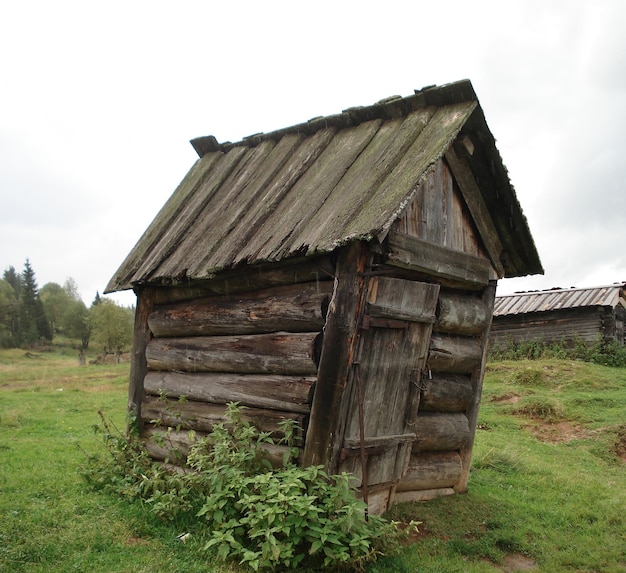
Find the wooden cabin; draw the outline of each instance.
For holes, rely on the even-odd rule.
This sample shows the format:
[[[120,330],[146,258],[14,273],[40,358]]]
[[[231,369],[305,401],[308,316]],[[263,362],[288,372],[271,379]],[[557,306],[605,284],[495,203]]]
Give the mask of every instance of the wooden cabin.
[[[395,501],[426,499],[466,489],[497,279],[543,272],[533,239],[469,80],[382,101],[233,143],[220,143],[212,136],[191,140],[199,158],[111,280],[105,292],[134,288],[137,306],[129,400],[151,456],[162,460],[169,454],[162,439],[168,427],[192,428],[201,434],[223,419],[224,405],[233,400],[247,407],[246,416],[261,428],[279,435],[279,421],[293,418],[301,424],[300,459],[303,464],[322,464],[329,472],[351,471],[372,513],[384,512]],[[167,443],[184,451],[189,445],[187,431],[167,433]]]
[[[626,296],[624,283],[616,283],[611,285],[597,287],[557,289],[515,293],[496,297],[490,338],[491,345],[505,348],[511,343],[538,341],[549,343],[561,343],[570,346],[579,342],[593,344],[600,340],[607,342],[615,340],[624,345],[624,325],[626,317]]]

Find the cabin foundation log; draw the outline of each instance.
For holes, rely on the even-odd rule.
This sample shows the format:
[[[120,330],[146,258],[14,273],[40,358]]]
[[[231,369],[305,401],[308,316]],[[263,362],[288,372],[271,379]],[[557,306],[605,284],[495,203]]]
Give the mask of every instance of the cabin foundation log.
[[[202,433],[197,433],[192,437],[188,431],[170,430],[148,427],[141,433],[141,438],[149,455],[156,460],[165,461],[179,465],[184,465],[193,445],[207,436]],[[269,460],[273,467],[281,467],[283,463],[283,456],[289,452],[291,448],[281,445],[263,444],[263,457]]]
[[[145,396],[142,405],[142,418],[145,425],[152,423],[157,427],[174,428],[204,432],[211,432],[216,424],[222,424],[229,429],[232,425],[226,413],[226,405],[188,400],[183,401],[151,396]],[[242,420],[251,424],[261,431],[270,433],[273,439],[280,439],[284,437],[284,433],[281,428],[281,423],[289,419],[296,423],[296,444],[302,441],[302,433],[305,423],[305,416],[301,414],[246,407],[240,410],[239,415]]]
[[[447,452],[427,452],[420,454],[412,454],[405,474],[399,482],[396,489],[397,492],[446,488],[455,486],[460,478],[462,468],[460,454],[454,450]]]

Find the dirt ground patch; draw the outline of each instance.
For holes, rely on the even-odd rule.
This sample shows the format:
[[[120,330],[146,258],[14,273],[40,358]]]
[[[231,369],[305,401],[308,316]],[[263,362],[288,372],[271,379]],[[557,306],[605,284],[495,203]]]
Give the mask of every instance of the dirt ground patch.
[[[626,463],[626,425],[622,425],[618,430],[615,444],[614,451],[617,457]]]
[[[502,566],[502,570],[507,573],[513,573],[521,571],[529,571],[534,569],[537,567],[537,563],[533,560],[521,554],[515,553],[506,556]]]
[[[547,443],[567,443],[577,439],[582,439],[589,436],[589,430],[580,425],[566,421],[562,421],[550,423],[540,419],[535,419],[532,424],[526,426],[538,440]]]
[[[519,402],[520,398],[520,396],[516,394],[507,394],[500,396],[491,398],[490,402],[503,403],[508,403],[515,404]]]

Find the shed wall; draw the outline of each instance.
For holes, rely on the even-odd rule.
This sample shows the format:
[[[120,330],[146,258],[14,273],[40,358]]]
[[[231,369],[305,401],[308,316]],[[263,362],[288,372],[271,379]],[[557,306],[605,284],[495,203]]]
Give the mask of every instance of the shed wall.
[[[592,344],[601,339],[606,341],[617,340],[624,345],[623,313],[620,307],[616,309],[609,307],[580,307],[551,311],[494,316],[490,339],[490,345],[505,348],[510,342],[517,343],[531,341],[539,341],[547,343],[561,343],[572,346],[579,342]]]

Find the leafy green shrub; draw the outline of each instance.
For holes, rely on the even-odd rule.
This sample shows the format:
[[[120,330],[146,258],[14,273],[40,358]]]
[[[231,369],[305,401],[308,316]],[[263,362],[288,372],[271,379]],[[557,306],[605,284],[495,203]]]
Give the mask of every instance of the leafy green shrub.
[[[532,340],[515,342],[510,338],[504,346],[495,343],[489,350],[489,360],[516,360],[529,359],[533,360],[544,359],[565,359],[580,360],[600,365],[619,367],[626,367],[626,347],[622,346],[617,340],[606,341],[600,337],[592,344],[579,339],[572,346],[567,346],[560,342],[548,343],[542,340]]]
[[[300,467],[293,463],[298,450],[293,447],[294,423],[288,420],[283,424],[284,438],[277,443],[287,446],[281,468],[272,468],[266,456],[266,448],[275,444],[270,436],[241,419],[239,405],[229,404],[227,408],[228,424],[217,424],[209,436],[193,443],[183,471],[173,471],[149,459],[134,433],[119,434],[103,419],[99,430],[109,454],[105,459],[90,457],[82,474],[92,487],[120,494],[128,499],[138,499],[160,518],[172,519],[184,516],[191,518],[200,534],[207,538],[202,548],[225,560],[234,560],[255,570],[304,567],[322,567],[361,569],[364,563],[399,548],[399,541],[410,533],[409,529],[401,530],[395,522],[389,522],[378,516],[367,517],[365,504],[356,498],[349,474],[329,476],[318,466]]]

